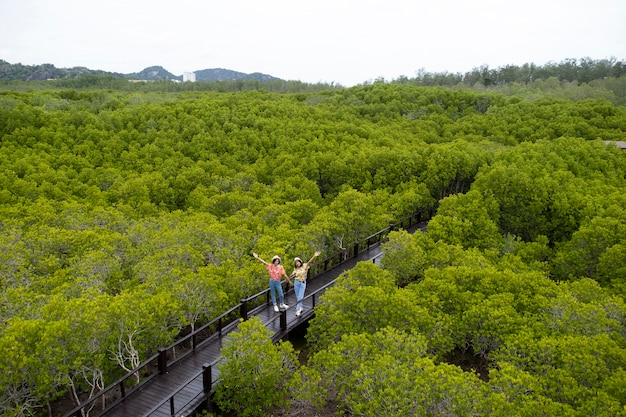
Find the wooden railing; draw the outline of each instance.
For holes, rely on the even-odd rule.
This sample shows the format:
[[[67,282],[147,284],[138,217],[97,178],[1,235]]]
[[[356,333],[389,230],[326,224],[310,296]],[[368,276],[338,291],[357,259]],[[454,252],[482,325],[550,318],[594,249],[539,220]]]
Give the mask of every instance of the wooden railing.
[[[261,309],[270,304],[270,293],[268,288],[244,299],[230,309],[208,323],[200,327],[167,347],[159,349],[156,353],[131,371],[63,416],[64,417],[80,417],[84,411],[90,410],[90,415],[101,416],[157,376],[166,372],[169,367],[182,360],[193,353],[214,338],[219,337],[236,327],[240,319],[247,320],[257,309]],[[357,256],[361,253],[381,243],[391,231],[412,226],[429,217],[418,212],[367,237],[348,248],[332,255],[312,265],[309,274],[312,279],[328,271]],[[319,301],[319,296],[330,286],[334,284],[334,280],[304,298],[312,298],[313,306]],[[171,401],[172,407],[177,393],[184,388],[184,384],[161,404],[158,409],[166,402]],[[281,330],[286,330],[286,315],[284,311],[279,315]],[[207,365],[206,369],[196,375],[194,380],[204,373],[211,372],[212,365]],[[138,374],[140,378],[139,382],[135,383]],[[290,294],[288,289],[285,294]]]
[[[189,415],[202,406],[212,413],[212,398],[215,391],[215,387],[220,381],[220,379],[213,380],[214,369],[219,360],[209,364],[204,364],[201,370],[190,378],[147,412],[140,417],[150,417],[156,414],[162,415],[167,412],[172,417],[183,415]],[[335,280],[333,280],[304,297],[303,301],[312,299],[312,308],[318,305],[320,298],[328,288],[334,285]],[[188,394],[185,393],[186,388],[193,384],[197,386],[200,379],[202,379],[202,385],[203,389],[190,399]],[[280,328],[283,332],[287,330],[287,325],[286,310],[281,310],[279,314],[272,320],[280,320]],[[274,343],[281,337],[274,337]]]
[[[141,416],[146,417],[151,416],[157,413],[161,414],[168,413],[171,417],[181,415],[183,411],[187,411],[184,415],[189,415],[204,402],[209,410],[211,409],[211,399],[213,392],[214,382],[212,378],[212,371],[217,362],[215,361],[211,364],[204,364],[201,371],[194,375],[190,378],[167,397],[157,404],[147,412]],[[182,393],[187,387],[197,383],[201,378],[203,389],[190,399],[182,400],[185,402],[176,401],[176,398],[183,397],[188,398],[188,396]]]
[[[210,322],[200,327],[188,335],[178,340],[170,346],[160,349],[152,356],[128,373],[100,392],[69,412],[63,417],[78,417],[82,415],[83,410],[91,410],[90,415],[102,415],[151,380],[159,375],[167,372],[168,367],[173,365],[195,352],[195,350],[210,342],[214,337],[220,337],[232,328],[236,327],[240,317],[240,304],[233,307]],[[141,377],[139,383],[134,383],[137,374]]]

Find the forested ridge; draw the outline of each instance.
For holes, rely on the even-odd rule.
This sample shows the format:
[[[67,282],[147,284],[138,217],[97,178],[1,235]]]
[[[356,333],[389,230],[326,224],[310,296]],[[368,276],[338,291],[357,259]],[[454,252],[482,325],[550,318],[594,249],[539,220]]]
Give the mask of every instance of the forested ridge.
[[[315,249],[332,254],[416,211],[437,209],[425,233],[393,232],[384,246],[383,266],[359,265],[326,294],[306,335],[311,351],[308,364],[298,365],[289,343],[260,345],[248,351],[260,368],[238,369],[235,363],[217,395],[222,408],[243,415],[262,415],[270,406],[327,407],[353,415],[507,415],[617,416],[626,414],[626,284],[626,153],[610,142],[626,140],[626,109],[606,98],[571,99],[503,94],[398,83],[377,83],[350,88],[291,93],[256,90],[233,92],[111,88],[46,88],[0,91],[0,357],[0,413],[7,416],[58,415],[57,408],[99,391],[192,326],[206,322],[267,285],[266,273],[250,254],[309,257]],[[242,324],[241,343],[258,339],[263,332],[254,320]],[[256,396],[246,395],[242,380],[252,384]],[[263,380],[244,378],[248,372]]]
[[[615,58],[595,60],[587,57],[537,65],[533,63],[518,65],[511,64],[496,68],[484,65],[463,73],[452,73],[448,72],[434,73],[420,69],[410,76],[402,75],[392,80],[379,79],[362,81],[364,86],[374,83],[392,83],[431,87],[438,86],[483,92],[488,91],[521,98],[525,100],[535,100],[548,97],[578,100],[589,98],[602,98],[618,105],[626,105],[626,66],[624,62]],[[25,90],[58,88],[81,89],[88,88],[133,91],[212,91],[229,92],[259,90],[283,93],[306,93],[345,88],[335,82],[311,84],[295,80],[283,80],[260,73],[245,74],[219,69],[197,71],[198,82],[175,83],[170,81],[176,78],[180,80],[181,76],[176,77],[161,67],[149,67],[136,74],[121,74],[90,70],[86,68],[57,69],[51,64],[28,66],[13,64],[0,60],[0,89]],[[129,83],[127,79],[147,81]]]
[[[148,67],[137,73],[123,74],[89,69],[84,67],[58,68],[51,64],[33,65],[11,64],[0,59],[0,81],[46,81],[62,79],[73,79],[85,77],[101,76],[136,81],[158,81],[179,82],[184,80],[182,75],[175,75],[160,66],[154,66]],[[271,81],[280,79],[266,74],[258,73],[247,74],[235,71],[219,68],[199,70],[195,72],[197,81],[242,80]]]

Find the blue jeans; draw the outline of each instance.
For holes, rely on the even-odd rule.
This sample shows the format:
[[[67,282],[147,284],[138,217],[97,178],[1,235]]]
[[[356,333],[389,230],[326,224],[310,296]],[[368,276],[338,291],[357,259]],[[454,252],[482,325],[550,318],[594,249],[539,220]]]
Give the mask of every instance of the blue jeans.
[[[276,305],[276,298],[275,293],[277,293],[279,297],[280,304],[284,304],[284,296],[280,280],[274,280],[270,279],[270,291],[271,299],[273,304]]]
[[[294,282],[294,291],[296,296],[297,302],[296,308],[301,310],[302,306],[302,300],[304,297],[306,286],[306,282],[298,281],[300,280],[295,279]]]

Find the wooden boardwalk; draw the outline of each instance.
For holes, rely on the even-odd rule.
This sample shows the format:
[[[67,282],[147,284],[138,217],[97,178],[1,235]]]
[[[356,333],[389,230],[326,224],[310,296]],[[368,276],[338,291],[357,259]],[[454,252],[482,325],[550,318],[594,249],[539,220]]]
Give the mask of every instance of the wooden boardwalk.
[[[146,416],[165,417],[190,415],[199,407],[207,402],[207,393],[219,378],[219,361],[221,347],[227,342],[229,332],[237,330],[235,321],[222,329],[219,335],[212,336],[198,345],[190,354],[144,384],[107,410],[99,412],[95,406],[90,416],[123,417],[137,417]],[[355,266],[359,262],[365,261],[378,263],[382,254],[380,244],[375,244],[351,258],[324,272],[309,279],[303,303],[304,311],[298,318],[295,314],[296,299],[292,289],[286,293],[285,302],[290,307],[284,312],[276,313],[268,301],[248,312],[246,316],[257,316],[272,333],[274,342],[286,338],[291,331],[313,317],[315,305],[319,304],[319,298],[334,282],[339,275]],[[425,221],[406,228],[409,233],[425,228]]]

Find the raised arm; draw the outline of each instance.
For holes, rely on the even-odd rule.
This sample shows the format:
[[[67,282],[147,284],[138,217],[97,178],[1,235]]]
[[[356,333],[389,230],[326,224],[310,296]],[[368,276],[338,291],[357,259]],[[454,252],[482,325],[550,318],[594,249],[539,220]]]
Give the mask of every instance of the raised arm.
[[[262,259],[262,257],[261,259],[257,253],[253,253],[253,257],[262,263],[266,265],[269,265],[269,263]]]
[[[320,251],[316,251],[309,261],[307,263],[308,267],[312,261],[322,253]]]

